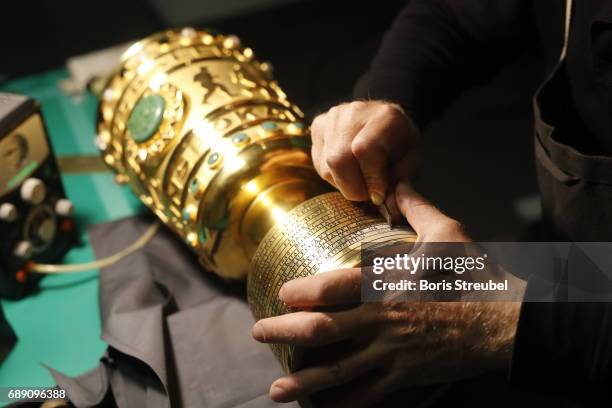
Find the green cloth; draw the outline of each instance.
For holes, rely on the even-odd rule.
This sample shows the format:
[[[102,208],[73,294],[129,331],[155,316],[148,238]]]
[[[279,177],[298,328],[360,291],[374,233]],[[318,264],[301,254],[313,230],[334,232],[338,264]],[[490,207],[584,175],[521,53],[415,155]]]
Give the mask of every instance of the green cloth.
[[[77,375],[94,367],[107,346],[100,338],[101,328],[98,303],[98,271],[89,271],[84,273],[50,276],[42,280],[40,292],[18,301],[1,300],[6,316],[18,336],[18,342],[5,361],[0,364],[0,387],[40,387],[53,385],[54,381],[42,364],[48,365],[68,375]],[[62,69],[16,80],[0,85],[0,90],[27,95],[41,102],[44,118],[56,156],[61,155],[98,154],[94,141],[97,98],[89,93],[79,100],[62,93],[58,87],[58,81],[68,77],[66,70]],[[87,232],[87,226],[135,214],[145,209],[127,187],[115,184],[112,173],[108,173],[63,175],[64,186],[68,196],[73,202],[82,245],[72,249],[64,259],[64,263],[77,263],[90,261],[94,259]]]

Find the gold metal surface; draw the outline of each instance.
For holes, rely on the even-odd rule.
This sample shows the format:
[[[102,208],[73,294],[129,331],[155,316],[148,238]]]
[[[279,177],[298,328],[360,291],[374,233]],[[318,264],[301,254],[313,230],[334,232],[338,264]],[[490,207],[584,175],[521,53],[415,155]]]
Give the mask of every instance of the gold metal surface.
[[[278,315],[287,311],[277,298],[278,290],[285,281],[333,267],[359,265],[359,243],[364,241],[391,242],[416,240],[415,234],[407,228],[391,228],[371,204],[359,205],[346,201],[315,173],[310,157],[310,138],[300,110],[288,100],[271,75],[271,64],[257,61],[252,50],[241,45],[239,38],[185,28],[156,34],[133,45],[124,55],[120,66],[102,91],[99,111],[97,144],[107,165],[117,172],[118,180],[127,182],[144,203],[149,207],[195,251],[207,269],[229,279],[248,279],[248,297],[256,318]],[[286,370],[297,368],[296,350],[279,347],[274,349]]]
[[[278,292],[283,283],[293,279],[344,267],[352,267],[359,266],[361,259],[361,243],[368,242],[372,245],[404,241],[414,241],[415,234],[407,228],[391,228],[372,205],[352,203],[346,200],[337,191],[317,196],[299,205],[288,213],[280,212],[276,214],[276,223],[267,234],[254,255],[248,280],[248,297],[253,313],[257,319],[278,315],[291,311],[278,299]],[[301,355],[294,348],[283,345],[273,345],[272,348],[286,371],[293,371],[301,365]]]

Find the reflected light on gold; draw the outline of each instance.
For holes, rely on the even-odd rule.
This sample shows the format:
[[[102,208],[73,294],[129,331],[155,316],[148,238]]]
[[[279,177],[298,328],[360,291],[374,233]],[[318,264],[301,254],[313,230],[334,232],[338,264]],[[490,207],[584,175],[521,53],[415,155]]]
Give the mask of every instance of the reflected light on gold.
[[[144,44],[143,42],[136,42],[128,48],[125,52],[122,57],[125,61],[126,60],[131,58],[142,51]]]
[[[255,180],[251,180],[242,187],[248,192],[252,194],[255,194],[259,192],[259,188],[256,181]]]
[[[246,161],[240,158],[233,156],[229,156],[225,162],[225,169],[228,171],[233,172],[237,171],[241,169],[246,165]]]
[[[316,174],[310,155],[310,136],[300,109],[288,100],[271,73],[270,65],[257,61],[252,49],[243,47],[238,38],[191,29],[163,31],[137,43],[125,52],[120,66],[107,82],[100,101],[97,133],[106,137],[99,147],[106,163],[118,174],[118,179],[128,183],[141,200],[195,252],[205,269],[228,279],[247,280],[248,301],[257,319],[290,312],[278,297],[278,290],[286,281],[328,270],[359,265],[363,241],[385,243],[416,240],[414,232],[408,228],[390,228],[373,206],[347,201]],[[287,372],[299,368],[301,354],[293,347],[274,345],[273,349]],[[128,130],[128,123],[143,124]]]
[[[284,223],[287,219],[287,215],[286,211],[278,207],[273,207],[272,210],[272,214],[276,222],[280,223]]]
[[[137,73],[140,75],[144,75],[148,73],[154,66],[155,64],[154,60],[148,58],[143,60],[143,62],[139,65],[137,69]]]
[[[204,120],[198,122],[194,125],[193,130],[196,136],[201,139],[203,145],[208,145],[211,139],[218,137],[218,133],[210,123],[210,122]]]
[[[150,85],[151,90],[155,91],[155,92],[159,91],[160,88],[162,84],[166,81],[167,77],[166,73],[161,72],[156,74],[151,78]]]

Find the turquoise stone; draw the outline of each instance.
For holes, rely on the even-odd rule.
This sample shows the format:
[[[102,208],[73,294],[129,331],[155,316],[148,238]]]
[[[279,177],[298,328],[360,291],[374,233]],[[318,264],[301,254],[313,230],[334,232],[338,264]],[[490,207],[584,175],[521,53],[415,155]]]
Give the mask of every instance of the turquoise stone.
[[[248,139],[248,135],[244,133],[237,133],[232,137],[232,141],[237,144],[245,141]]]
[[[275,122],[267,121],[265,122],[263,122],[261,126],[265,129],[268,130],[273,130],[277,128],[277,124]]]
[[[210,155],[207,161],[208,165],[213,165],[218,161],[220,156],[219,153],[214,153]]]
[[[163,97],[159,95],[149,95],[140,98],[136,104],[128,120],[127,125],[129,131],[132,137],[136,142],[141,143],[146,141],[157,132],[162,120],[165,106],[165,101]]]
[[[196,178],[195,178],[191,180],[189,188],[191,193],[195,193],[198,191],[199,185],[199,180]]]

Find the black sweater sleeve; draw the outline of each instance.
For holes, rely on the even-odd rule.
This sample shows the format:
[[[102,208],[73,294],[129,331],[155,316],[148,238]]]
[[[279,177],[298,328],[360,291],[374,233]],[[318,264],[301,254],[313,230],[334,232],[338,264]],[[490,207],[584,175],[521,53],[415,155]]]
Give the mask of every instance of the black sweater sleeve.
[[[547,276],[540,274],[530,277],[521,311],[511,366],[510,379],[513,384],[531,391],[567,397],[575,401],[585,402],[589,406],[612,406],[612,305],[609,301],[612,297],[612,264],[609,257],[610,245],[602,244],[571,244],[566,263],[561,272]],[[581,247],[590,246],[587,252]]]
[[[524,48],[526,39],[535,35],[531,3],[523,0],[414,0],[409,3],[398,16],[383,40],[380,48],[369,69],[357,83],[354,93],[356,99],[383,99],[398,103],[411,114],[418,125],[422,127],[435,118],[466,88],[489,78]]]

